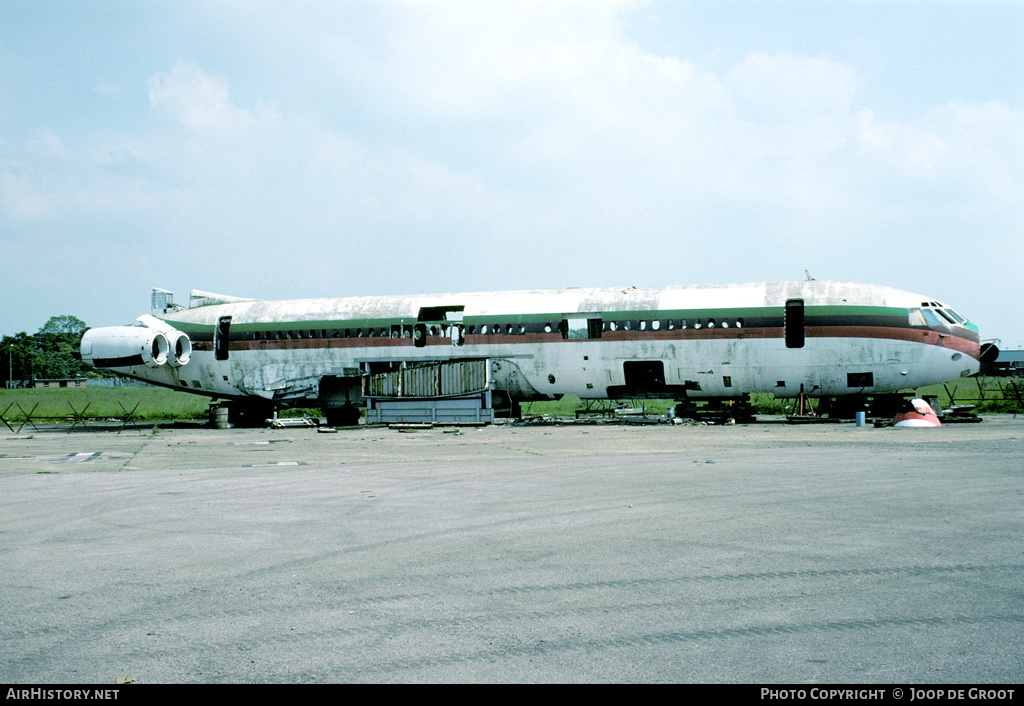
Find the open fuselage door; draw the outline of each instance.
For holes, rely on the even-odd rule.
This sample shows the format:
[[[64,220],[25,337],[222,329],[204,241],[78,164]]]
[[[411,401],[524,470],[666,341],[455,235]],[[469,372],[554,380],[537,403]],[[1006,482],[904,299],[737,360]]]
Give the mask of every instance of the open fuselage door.
[[[464,311],[464,305],[451,305],[447,306],[421,307],[418,314],[417,322],[413,328],[413,336],[415,347],[425,347],[430,337],[444,337],[449,338],[453,346],[462,346],[465,341],[465,328],[463,323]]]

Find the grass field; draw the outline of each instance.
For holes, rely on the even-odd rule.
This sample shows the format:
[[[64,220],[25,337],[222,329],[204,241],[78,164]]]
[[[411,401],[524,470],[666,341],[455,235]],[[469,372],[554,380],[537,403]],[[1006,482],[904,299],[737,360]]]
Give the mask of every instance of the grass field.
[[[974,404],[978,413],[1024,413],[1024,382],[1021,378],[993,377],[972,377],[937,385],[928,386],[917,390],[919,396],[937,396],[944,408],[952,404]]]
[[[984,377],[962,379],[954,382],[924,387],[912,392],[919,396],[937,396],[944,408],[953,404],[974,404],[978,413],[1024,413],[1022,398],[1024,394],[1024,381],[1007,378]],[[523,403],[522,410],[524,415],[574,416],[575,410],[584,408],[584,403],[575,396],[567,396],[558,401]],[[759,415],[784,415],[794,413],[795,399],[778,399],[769,393],[758,393],[751,396],[752,403]],[[676,403],[673,399],[659,400],[642,400],[635,402],[637,406],[643,406],[649,416],[658,416],[666,413],[667,409]]]
[[[135,416],[136,420],[157,422],[177,420],[206,419],[210,398],[154,387],[127,387],[121,388],[87,387],[16,390],[0,389],[0,413],[11,423],[24,421],[26,414],[31,414],[33,419],[69,417],[77,413],[89,416],[122,416],[137,406]],[[1024,382],[1007,378],[968,378],[953,382],[919,389],[917,395],[937,395],[944,407],[954,404],[975,404],[979,413],[1024,413],[1021,397],[1024,393]],[[524,415],[572,416],[586,405],[578,398],[570,395],[556,401],[524,403],[521,408]],[[794,400],[776,399],[770,394],[756,394],[751,399],[759,415],[791,414]],[[672,399],[636,401],[635,406],[643,406],[648,416],[661,416],[676,403]],[[320,410],[314,409],[286,410],[280,416],[319,416]]]
[[[133,409],[138,403],[134,418],[143,421],[166,421],[184,419],[203,419],[207,417],[208,398],[161,388],[149,387],[130,387],[118,388],[98,387],[86,388],[55,388],[16,390],[0,390],[0,412],[10,422],[22,422],[28,413],[33,419],[65,417],[77,413],[89,416],[122,416]]]
[[[522,412],[524,416],[574,416],[576,411],[585,409],[585,403],[574,395],[568,395],[559,400],[522,403]],[[758,414],[785,414],[792,405],[792,400],[776,400],[771,394],[758,394],[752,396],[752,401]],[[625,400],[619,401],[635,409],[643,409],[646,416],[660,416],[666,414],[668,409],[676,405],[676,401],[670,398],[665,399],[647,399],[631,401]]]

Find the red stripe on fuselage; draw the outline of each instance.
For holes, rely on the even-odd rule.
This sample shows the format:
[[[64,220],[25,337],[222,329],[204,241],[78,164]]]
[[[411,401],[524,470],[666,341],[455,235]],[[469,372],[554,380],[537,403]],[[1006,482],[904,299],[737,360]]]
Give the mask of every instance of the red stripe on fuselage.
[[[770,339],[784,337],[784,328],[747,327],[743,328],[694,328],[653,331],[604,331],[600,339],[563,339],[559,333],[491,334],[466,334],[465,345],[510,345],[551,343],[618,342],[714,340]],[[805,338],[866,339],[903,341],[931,345],[962,353],[976,359],[980,357],[980,342],[955,333],[944,333],[928,329],[873,326],[807,326],[804,332]],[[415,344],[412,338],[364,337],[327,338],[243,341],[231,341],[230,351],[258,351],[387,348],[413,348]],[[451,346],[451,340],[447,337],[427,336],[426,347]],[[193,348],[198,351],[213,351],[211,342],[193,342]]]

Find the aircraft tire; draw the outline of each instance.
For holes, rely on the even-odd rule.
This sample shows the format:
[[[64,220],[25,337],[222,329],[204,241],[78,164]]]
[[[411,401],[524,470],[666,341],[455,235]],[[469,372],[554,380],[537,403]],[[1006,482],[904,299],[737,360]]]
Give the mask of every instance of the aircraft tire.
[[[357,426],[361,415],[360,409],[350,404],[348,404],[342,407],[326,408],[324,412],[328,426],[336,427]]]

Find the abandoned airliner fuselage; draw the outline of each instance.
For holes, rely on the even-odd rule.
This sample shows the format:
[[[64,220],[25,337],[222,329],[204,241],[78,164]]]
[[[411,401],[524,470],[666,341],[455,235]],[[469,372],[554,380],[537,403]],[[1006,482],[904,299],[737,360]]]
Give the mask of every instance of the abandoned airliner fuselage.
[[[510,403],[576,394],[583,399],[656,396],[694,399],[739,398],[754,392],[772,392],[777,397],[881,394],[946,381],[978,372],[981,349],[977,327],[952,309],[928,297],[882,286],[809,280],[792,282],[670,287],[662,289],[608,288],[265,301],[192,292],[189,309],[173,305],[167,292],[155,289],[153,310],[135,325],[90,329],[82,339],[82,358],[96,366],[153,383],[208,396],[278,406],[321,406],[328,411],[364,403],[364,377],[398,367],[449,361],[486,361],[488,388]]]

